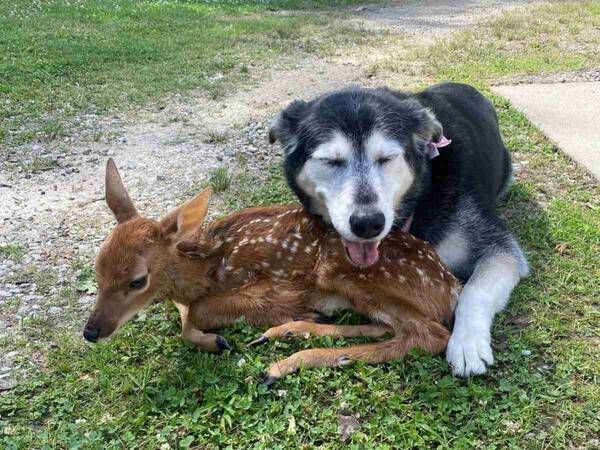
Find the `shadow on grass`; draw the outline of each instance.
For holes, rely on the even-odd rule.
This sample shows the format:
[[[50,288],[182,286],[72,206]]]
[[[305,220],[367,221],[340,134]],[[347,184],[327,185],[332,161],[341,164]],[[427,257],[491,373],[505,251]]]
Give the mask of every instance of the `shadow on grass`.
[[[530,288],[535,286],[536,280],[554,255],[553,250],[556,244],[552,236],[550,220],[546,212],[533,197],[531,191],[521,184],[515,183],[506,197],[499,206],[499,213],[509,228],[516,236],[528,259],[530,272],[529,276],[521,280],[513,293],[508,307],[495,322],[495,329],[492,335],[495,353],[500,354],[507,351],[509,346],[509,336],[521,336],[523,329],[529,326],[530,320],[526,312],[528,306],[537,300],[537,295],[530,295]]]

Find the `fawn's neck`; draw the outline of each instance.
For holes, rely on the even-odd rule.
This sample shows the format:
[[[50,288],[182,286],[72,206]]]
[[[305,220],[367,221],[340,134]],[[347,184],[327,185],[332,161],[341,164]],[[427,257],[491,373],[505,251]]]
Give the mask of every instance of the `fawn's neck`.
[[[183,304],[190,304],[202,298],[211,288],[214,283],[210,276],[211,267],[217,265],[213,258],[207,259],[196,259],[174,249],[172,253],[165,272],[165,287],[163,290],[162,295],[172,301]]]

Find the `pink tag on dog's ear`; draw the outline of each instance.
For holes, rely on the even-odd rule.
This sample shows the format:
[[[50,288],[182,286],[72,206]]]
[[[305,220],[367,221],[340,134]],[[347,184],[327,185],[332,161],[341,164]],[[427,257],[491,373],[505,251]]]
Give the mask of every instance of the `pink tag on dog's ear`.
[[[427,154],[429,158],[429,159],[433,159],[438,156],[439,156],[439,152],[438,149],[442,147],[444,147],[450,145],[452,141],[448,139],[444,136],[442,135],[439,142],[435,143],[436,142],[429,142],[427,145]]]

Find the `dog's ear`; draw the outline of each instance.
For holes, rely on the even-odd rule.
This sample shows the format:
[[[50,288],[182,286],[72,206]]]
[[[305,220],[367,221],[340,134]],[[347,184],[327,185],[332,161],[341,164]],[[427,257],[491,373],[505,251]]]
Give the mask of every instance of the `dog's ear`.
[[[439,142],[443,134],[443,128],[441,124],[437,119],[434,113],[430,110],[426,108],[422,108],[418,113],[417,128],[415,132],[417,136],[427,142]]]
[[[297,100],[292,102],[289,106],[277,115],[271,122],[268,135],[270,144],[274,144],[278,140],[287,153],[290,152],[295,145],[297,131],[299,122],[300,122],[307,110],[308,103],[300,100]]]

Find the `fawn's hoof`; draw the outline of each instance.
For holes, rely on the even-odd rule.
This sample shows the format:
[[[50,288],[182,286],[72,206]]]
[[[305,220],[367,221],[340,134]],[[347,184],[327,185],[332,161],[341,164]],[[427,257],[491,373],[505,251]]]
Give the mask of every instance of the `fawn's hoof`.
[[[263,334],[256,339],[247,344],[247,347],[249,347],[258,345],[263,344],[268,341],[269,338]]]
[[[325,324],[333,323],[333,317],[326,315],[319,311],[313,311],[313,312],[294,317],[293,316],[293,321],[308,321],[316,323]]]
[[[269,388],[280,378],[265,373],[262,378],[260,382],[260,384],[265,386]]]
[[[217,348],[221,351],[228,350],[232,350],[232,347],[227,340],[223,337],[219,335],[216,339],[216,344]]]

